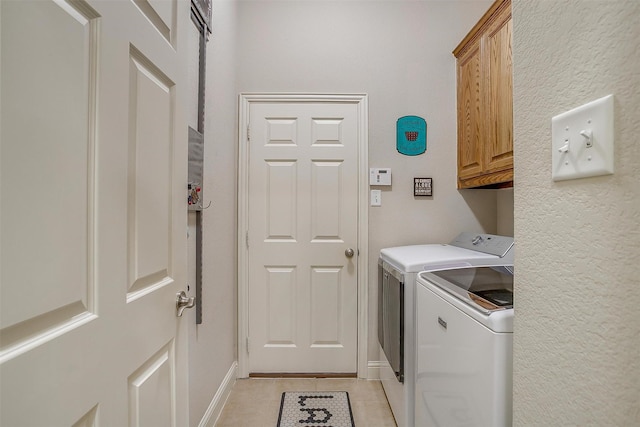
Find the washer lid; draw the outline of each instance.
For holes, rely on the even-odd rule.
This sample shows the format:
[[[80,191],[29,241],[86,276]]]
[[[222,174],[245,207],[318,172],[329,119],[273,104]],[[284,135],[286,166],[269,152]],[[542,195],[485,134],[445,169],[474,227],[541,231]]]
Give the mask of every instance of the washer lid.
[[[486,314],[500,310],[513,308],[513,267],[498,266],[496,267],[480,267],[438,271],[430,273],[441,280],[433,280],[434,284],[452,294],[476,309]]]

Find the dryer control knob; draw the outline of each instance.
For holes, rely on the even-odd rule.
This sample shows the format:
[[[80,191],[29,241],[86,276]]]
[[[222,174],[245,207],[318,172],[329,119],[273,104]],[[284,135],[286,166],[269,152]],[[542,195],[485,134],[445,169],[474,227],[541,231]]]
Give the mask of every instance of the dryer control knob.
[[[472,240],[472,243],[473,245],[477,245],[483,242],[484,239],[479,235]]]

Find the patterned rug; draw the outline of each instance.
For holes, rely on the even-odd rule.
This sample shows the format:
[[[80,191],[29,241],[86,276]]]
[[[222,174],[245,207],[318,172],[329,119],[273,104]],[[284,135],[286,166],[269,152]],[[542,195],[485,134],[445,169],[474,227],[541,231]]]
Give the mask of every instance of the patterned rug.
[[[310,426],[339,427],[355,427],[348,393],[343,391],[333,392],[284,392],[282,396],[280,410],[277,427],[299,427]]]

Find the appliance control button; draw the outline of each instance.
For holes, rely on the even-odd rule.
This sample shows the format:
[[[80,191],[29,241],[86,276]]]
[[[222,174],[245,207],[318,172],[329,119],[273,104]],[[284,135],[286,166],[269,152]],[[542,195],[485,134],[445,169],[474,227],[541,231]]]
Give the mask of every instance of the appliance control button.
[[[477,245],[483,242],[483,238],[479,235],[472,240],[472,244],[475,245]]]

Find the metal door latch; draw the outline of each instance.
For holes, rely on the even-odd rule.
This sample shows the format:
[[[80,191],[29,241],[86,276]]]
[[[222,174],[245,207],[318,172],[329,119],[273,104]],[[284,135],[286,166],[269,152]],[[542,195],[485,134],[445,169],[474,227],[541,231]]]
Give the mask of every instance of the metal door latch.
[[[181,317],[185,309],[194,307],[195,303],[195,297],[188,297],[185,291],[182,291],[176,294],[176,303],[177,317]]]

